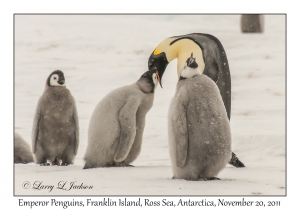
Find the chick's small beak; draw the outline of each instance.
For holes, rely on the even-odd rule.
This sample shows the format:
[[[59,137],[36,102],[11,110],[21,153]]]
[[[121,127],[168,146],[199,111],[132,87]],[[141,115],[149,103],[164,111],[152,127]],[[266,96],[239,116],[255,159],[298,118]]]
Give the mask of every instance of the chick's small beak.
[[[158,73],[158,71],[156,71],[157,78],[161,87],[162,88],[163,88],[162,85],[160,77]]]
[[[58,81],[59,84],[62,85],[65,83],[65,79],[64,78],[60,78]]]

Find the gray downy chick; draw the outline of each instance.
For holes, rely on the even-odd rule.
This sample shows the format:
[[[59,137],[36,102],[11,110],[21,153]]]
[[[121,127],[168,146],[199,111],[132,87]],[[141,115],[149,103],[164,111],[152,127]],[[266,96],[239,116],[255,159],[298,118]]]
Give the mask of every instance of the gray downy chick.
[[[118,88],[107,94],[97,105],[91,117],[88,132],[88,145],[84,157],[85,164],[84,169],[102,167],[127,166],[135,160],[140,153],[145,122],[146,115],[153,105],[154,93],[157,85],[160,80],[156,69],[154,69],[144,73],[136,83]]]
[[[31,151],[30,147],[26,141],[16,132],[14,132],[14,163],[21,163],[25,164],[33,162],[33,155]]]
[[[230,159],[231,155],[231,137],[230,126],[225,107],[218,88],[214,81],[205,75],[201,75],[195,60],[192,56],[187,60],[184,66],[179,80],[177,84],[175,95],[172,100],[169,108],[168,125],[170,154],[172,165],[174,179],[197,180],[210,180],[219,179],[215,177],[226,165]]]
[[[65,165],[73,164],[73,160],[77,153],[79,142],[79,131],[78,118],[75,100],[68,89],[66,87],[65,78],[63,72],[59,70],[56,70],[51,73],[47,79],[44,92],[38,101],[33,123],[32,136],[32,148],[36,163],[42,165],[49,165],[48,161],[53,165]]]

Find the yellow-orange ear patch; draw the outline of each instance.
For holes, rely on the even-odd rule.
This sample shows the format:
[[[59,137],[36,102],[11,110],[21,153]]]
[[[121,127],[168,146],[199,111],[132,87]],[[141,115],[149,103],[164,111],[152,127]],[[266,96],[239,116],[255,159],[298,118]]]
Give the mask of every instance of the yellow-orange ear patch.
[[[154,50],[153,54],[156,55],[160,54],[160,51],[156,50]]]

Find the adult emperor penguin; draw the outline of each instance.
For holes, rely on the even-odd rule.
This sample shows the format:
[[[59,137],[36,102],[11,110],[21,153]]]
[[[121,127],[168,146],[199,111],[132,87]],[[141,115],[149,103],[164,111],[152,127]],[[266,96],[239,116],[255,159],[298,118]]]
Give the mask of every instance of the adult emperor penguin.
[[[84,156],[85,164],[84,169],[102,167],[123,166],[127,166],[135,160],[140,153],[146,114],[151,108],[153,104],[155,88],[160,80],[157,72],[154,68],[153,70],[145,72],[136,83],[115,89],[104,97],[97,105],[91,117],[88,132],[88,146]]]
[[[209,34],[197,33],[171,37],[164,40],[157,46],[148,59],[148,69],[157,68],[161,80],[168,63],[177,58],[178,59],[177,70],[178,78],[180,77],[182,69],[186,61],[192,53],[197,60],[198,66],[201,73],[208,76],[216,83],[225,106],[228,118],[230,121],[231,107],[231,80],[229,66],[225,51],[220,41],[215,37]],[[245,167],[243,163],[242,163],[233,152],[232,157],[229,163],[236,167]]]
[[[14,163],[21,163],[25,164],[33,162],[33,155],[30,149],[30,147],[26,141],[16,132],[14,134]]]
[[[79,132],[78,119],[76,105],[74,98],[66,87],[64,72],[57,70],[51,73],[47,79],[45,89],[41,97],[39,98],[33,123],[32,136],[32,149],[35,156],[35,163],[42,165],[50,165],[47,160],[53,165],[65,165],[73,164],[73,159],[77,153],[79,142]]]
[[[205,75],[201,74],[196,61],[191,54],[184,66],[177,84],[175,96],[174,96],[170,105],[168,118],[169,124],[169,145],[174,179],[199,180],[210,180],[219,179],[215,177],[226,165],[230,159],[231,153],[231,137],[229,120],[218,87],[210,78]]]

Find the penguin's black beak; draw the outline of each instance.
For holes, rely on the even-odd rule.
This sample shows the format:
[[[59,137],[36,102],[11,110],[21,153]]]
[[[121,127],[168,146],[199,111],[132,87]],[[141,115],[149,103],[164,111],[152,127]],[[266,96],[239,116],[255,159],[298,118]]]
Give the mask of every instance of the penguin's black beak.
[[[162,88],[162,82],[161,84],[162,77],[166,68],[169,63],[167,59],[166,54],[163,52],[159,54],[154,54],[154,51],[149,58],[148,61],[148,70],[153,70],[155,67],[158,73],[159,81]]]

